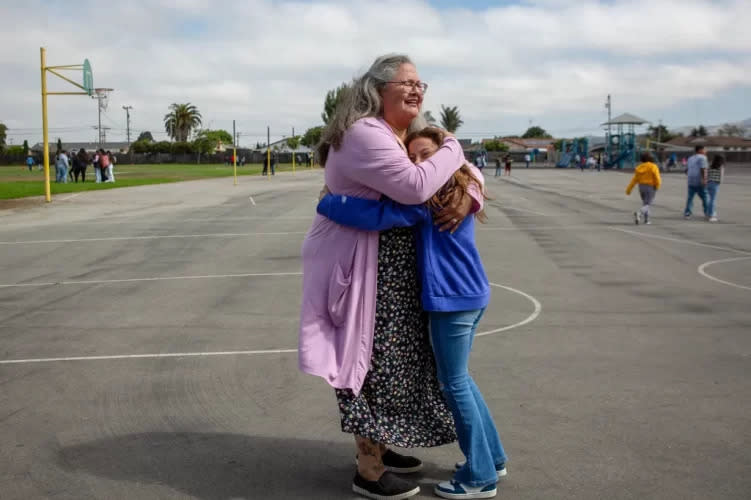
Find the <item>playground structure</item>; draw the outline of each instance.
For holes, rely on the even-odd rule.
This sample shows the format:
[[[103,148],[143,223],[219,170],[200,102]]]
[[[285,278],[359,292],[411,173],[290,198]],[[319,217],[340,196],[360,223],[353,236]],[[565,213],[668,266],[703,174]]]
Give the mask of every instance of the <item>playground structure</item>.
[[[631,168],[635,166],[640,152],[636,139],[635,127],[650,123],[648,121],[629,113],[625,113],[602,124],[607,127],[603,165],[606,168],[623,168],[627,162]],[[612,126],[616,126],[616,133],[612,133]]]
[[[569,168],[572,162],[575,162],[578,155],[580,161],[587,158],[589,153],[589,138],[573,138],[569,143],[566,139],[561,140],[560,149],[559,151],[560,155],[559,159],[555,166],[558,168]]]

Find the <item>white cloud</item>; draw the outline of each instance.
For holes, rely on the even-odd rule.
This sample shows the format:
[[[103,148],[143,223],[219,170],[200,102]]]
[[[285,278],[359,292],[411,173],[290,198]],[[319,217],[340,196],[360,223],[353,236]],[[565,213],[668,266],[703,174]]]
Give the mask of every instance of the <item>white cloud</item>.
[[[591,115],[592,129],[596,129],[606,93],[612,93],[621,109],[647,114],[653,111],[666,119],[690,99],[712,99],[737,86],[751,88],[751,29],[751,5],[746,0],[706,1],[643,0],[600,2],[531,1],[479,11],[435,8],[420,0],[289,2],[262,0],[211,2],[207,0],[149,2],[145,0],[107,4],[90,0],[55,4],[32,0],[0,8],[6,25],[18,28],[0,32],[2,75],[0,79],[0,119],[17,133],[28,130],[30,140],[39,140],[39,45],[47,46],[50,64],[77,63],[87,56],[93,64],[96,85],[115,87],[105,122],[114,128],[110,137],[124,137],[124,104],[131,104],[134,129],[162,132],[161,120],[170,103],[191,101],[203,112],[205,126],[229,128],[234,118],[251,143],[261,139],[268,123],[276,135],[318,124],[324,92],[365,69],[377,55],[387,52],[406,52],[416,61],[423,78],[431,84],[425,105],[436,112],[440,104],[458,105],[465,121],[465,132],[505,133],[532,117],[552,130],[564,130],[566,124],[556,117],[573,111]],[[79,126],[78,132],[67,132],[64,139],[92,139],[95,132],[85,128],[97,122],[94,102],[74,97],[50,97],[51,126]],[[720,120],[721,109],[708,110],[707,120]]]

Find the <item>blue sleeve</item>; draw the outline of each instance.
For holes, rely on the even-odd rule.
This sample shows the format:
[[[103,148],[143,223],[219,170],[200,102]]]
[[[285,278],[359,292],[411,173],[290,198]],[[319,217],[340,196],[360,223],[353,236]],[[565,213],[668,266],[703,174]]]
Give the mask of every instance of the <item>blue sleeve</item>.
[[[378,231],[399,227],[406,227],[415,225],[431,217],[429,209],[423,205],[403,205],[390,200],[379,201],[353,197],[349,196],[328,194],[318,203],[317,212],[339,224],[363,230]]]

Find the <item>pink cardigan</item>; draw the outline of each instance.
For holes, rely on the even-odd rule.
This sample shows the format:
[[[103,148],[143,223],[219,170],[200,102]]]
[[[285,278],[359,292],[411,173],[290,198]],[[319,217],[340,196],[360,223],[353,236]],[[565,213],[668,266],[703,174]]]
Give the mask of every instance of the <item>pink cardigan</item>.
[[[358,395],[370,366],[375,318],[376,286],[378,258],[378,232],[356,230],[336,224],[317,214],[302,246],[303,285],[299,337],[299,367],[304,372],[325,378],[334,388],[348,388]],[[382,194],[400,203],[419,204],[428,200],[465,161],[461,146],[454,138],[448,138],[436,154],[421,164],[413,164],[386,122],[379,118],[364,118],[354,123],[345,134],[341,148],[330,151],[325,170],[325,180],[330,192],[377,200]]]

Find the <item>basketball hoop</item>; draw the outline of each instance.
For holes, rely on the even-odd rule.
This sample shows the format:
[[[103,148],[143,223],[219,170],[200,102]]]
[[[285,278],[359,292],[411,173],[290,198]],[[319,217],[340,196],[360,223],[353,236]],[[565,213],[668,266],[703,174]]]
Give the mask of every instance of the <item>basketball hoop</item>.
[[[92,98],[97,99],[100,110],[106,111],[108,104],[108,94],[115,89],[109,88],[94,88],[94,95],[92,95]]]

